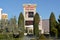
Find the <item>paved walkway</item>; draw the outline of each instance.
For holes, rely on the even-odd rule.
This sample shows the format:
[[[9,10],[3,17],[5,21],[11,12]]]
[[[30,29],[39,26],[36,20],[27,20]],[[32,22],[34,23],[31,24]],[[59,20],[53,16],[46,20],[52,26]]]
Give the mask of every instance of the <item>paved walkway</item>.
[[[29,40],[35,37],[24,36],[23,40]]]

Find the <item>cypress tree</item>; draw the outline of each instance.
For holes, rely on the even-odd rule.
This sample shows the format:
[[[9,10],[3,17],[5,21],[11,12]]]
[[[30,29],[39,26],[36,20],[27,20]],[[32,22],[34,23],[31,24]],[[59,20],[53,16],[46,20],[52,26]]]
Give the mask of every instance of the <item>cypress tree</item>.
[[[50,30],[50,35],[54,37],[57,37],[57,32],[58,34],[56,26],[56,24],[57,26],[55,16],[53,12],[51,12],[50,19],[49,18]]]
[[[18,19],[18,27],[21,33],[21,35],[24,35],[24,17],[22,13],[23,12],[21,12]]]
[[[60,37],[60,16],[59,14],[58,25],[58,37]]]
[[[38,13],[36,13],[34,17],[34,28],[33,26],[34,30],[34,34],[37,38],[39,35],[39,24],[40,18]]]

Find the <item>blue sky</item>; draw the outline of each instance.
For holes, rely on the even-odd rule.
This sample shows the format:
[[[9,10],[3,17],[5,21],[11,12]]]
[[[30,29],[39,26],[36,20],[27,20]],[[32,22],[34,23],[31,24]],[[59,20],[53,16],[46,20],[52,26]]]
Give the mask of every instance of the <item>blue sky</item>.
[[[1,12],[9,14],[8,15],[8,17],[9,19],[15,16],[16,16],[17,20],[20,13],[21,12],[23,12],[23,4],[31,4],[29,3],[33,4],[37,4],[37,6],[36,10],[42,18],[43,19],[49,19],[49,17],[52,11],[53,12],[54,12],[55,15],[58,20],[58,17],[60,13],[60,0],[0,0],[0,8],[2,8],[4,10]]]

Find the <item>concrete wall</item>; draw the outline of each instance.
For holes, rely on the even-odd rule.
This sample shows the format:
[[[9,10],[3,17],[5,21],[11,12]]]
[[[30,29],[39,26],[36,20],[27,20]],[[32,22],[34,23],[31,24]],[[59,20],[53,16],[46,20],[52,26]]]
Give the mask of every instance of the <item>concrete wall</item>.
[[[42,21],[42,25],[44,32],[44,34],[49,34],[49,19],[43,19]]]

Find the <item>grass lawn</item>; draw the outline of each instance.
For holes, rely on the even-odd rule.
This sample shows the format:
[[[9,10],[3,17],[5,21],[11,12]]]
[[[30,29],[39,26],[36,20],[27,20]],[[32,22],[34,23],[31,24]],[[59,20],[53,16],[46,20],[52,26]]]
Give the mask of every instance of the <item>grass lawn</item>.
[[[13,35],[9,33],[4,33],[2,34],[2,33],[0,33],[0,40],[25,40],[26,39],[28,40],[30,38],[25,36],[25,37],[13,38]],[[46,40],[54,40],[50,38]],[[35,40],[35,39],[31,39],[31,40]],[[27,38],[28,38],[28,39]]]
[[[13,35],[8,33],[4,34],[0,33],[0,40],[22,40],[24,38],[13,38]]]

